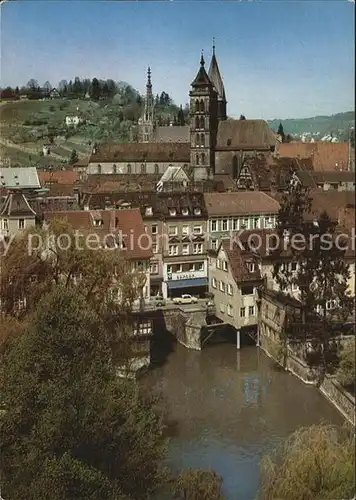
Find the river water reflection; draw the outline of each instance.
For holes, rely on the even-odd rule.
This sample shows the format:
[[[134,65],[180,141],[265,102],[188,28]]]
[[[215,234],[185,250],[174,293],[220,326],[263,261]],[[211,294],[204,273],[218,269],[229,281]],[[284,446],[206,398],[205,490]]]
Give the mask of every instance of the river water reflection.
[[[245,347],[240,351],[228,344],[207,346],[202,352],[191,351],[177,344],[163,366],[151,370],[143,381],[163,394],[167,404],[170,419],[177,424],[170,443],[168,461],[171,468],[177,471],[187,467],[212,468],[223,476],[223,490],[226,500],[254,500],[259,487],[259,465],[261,457],[275,445],[299,427],[323,421],[342,425],[343,419],[315,388],[307,386],[290,374],[279,370],[270,359],[254,346]]]

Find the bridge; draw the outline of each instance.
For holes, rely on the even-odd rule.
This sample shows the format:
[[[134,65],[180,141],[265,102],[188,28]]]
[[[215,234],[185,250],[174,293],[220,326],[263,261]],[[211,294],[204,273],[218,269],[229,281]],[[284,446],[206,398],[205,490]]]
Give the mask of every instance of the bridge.
[[[157,307],[154,302],[141,302],[141,305],[137,304],[133,311],[139,316],[146,319],[150,319],[152,326],[152,333],[159,330],[171,332],[178,342],[188,348],[196,350],[200,350],[211,340],[213,336],[223,328],[232,327],[229,323],[222,322],[217,319],[215,315],[215,306],[207,305],[206,299],[199,299],[197,303],[191,304],[176,304],[168,300],[164,306]],[[237,332],[237,338],[236,342],[238,350],[240,346],[240,332]]]

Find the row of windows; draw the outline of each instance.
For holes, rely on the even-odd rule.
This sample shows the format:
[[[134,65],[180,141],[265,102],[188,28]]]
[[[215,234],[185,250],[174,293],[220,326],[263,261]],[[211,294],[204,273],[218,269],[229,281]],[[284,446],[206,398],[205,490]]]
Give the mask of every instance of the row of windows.
[[[195,141],[195,146],[200,147],[205,147],[205,134],[201,133],[202,134],[196,134]]]
[[[181,232],[183,236],[187,236],[191,234],[195,235],[199,235],[203,233],[203,230],[201,225],[194,225],[192,229],[191,228],[191,227],[187,225],[183,225],[181,229],[183,230]],[[169,236],[173,236],[178,235],[179,231],[177,226],[169,225],[168,228],[168,234]],[[152,232],[152,234],[157,234],[157,232]],[[157,230],[157,226],[156,225],[155,231]]]
[[[240,318],[252,317],[255,316],[255,306],[249,306],[248,308],[244,307],[240,308]],[[231,304],[226,305],[222,303],[220,303],[220,310],[221,314],[226,312],[229,316],[233,316],[233,308]]]
[[[230,283],[224,283],[223,281],[219,281],[214,277],[213,276],[211,283],[212,283],[212,287],[216,289],[218,288],[221,292],[226,293],[230,295],[233,295],[233,285]]]
[[[181,210],[181,214],[184,216],[189,216],[190,212],[190,210],[186,207],[182,207]],[[145,215],[148,216],[152,216],[153,214],[153,208],[151,207],[146,207],[145,211]],[[197,216],[201,216],[201,208],[199,207],[194,207],[193,210],[193,214]],[[177,212],[176,208],[170,206],[169,211],[169,215],[172,216],[176,216]],[[158,233],[153,233],[153,229],[151,234],[156,234]],[[155,226],[152,226],[152,230],[153,228]]]
[[[195,263],[174,264],[167,265],[167,272],[168,274],[177,273],[183,273],[200,271],[204,271],[204,262],[193,262]]]
[[[228,270],[228,262],[225,260],[217,258],[216,261],[216,267],[217,269],[221,269],[227,272]],[[247,262],[247,268],[250,273],[252,273],[256,271],[256,264],[253,262]]]
[[[1,225],[3,230],[7,231],[8,229],[9,231],[9,226],[8,219],[2,219],[2,223]],[[24,229],[25,227],[25,219],[21,219],[23,218],[19,219],[18,220],[18,229]]]
[[[275,226],[275,216],[260,217],[262,216],[257,216],[255,217],[243,217],[214,219],[210,219],[210,228],[211,232],[226,231],[233,230],[248,229],[271,228]]]
[[[193,246],[193,254],[203,254],[204,252],[204,248],[202,243],[194,243]],[[174,256],[179,254],[179,245],[169,245],[168,252],[170,256]],[[190,251],[190,244],[183,244],[182,247],[182,254],[185,255],[189,255]]]
[[[147,167],[145,164],[141,164],[140,169],[140,173],[142,174],[146,174],[147,172]],[[112,173],[115,174],[121,173],[117,165],[115,164],[113,166]],[[131,174],[132,172],[132,167],[130,163],[126,167],[126,173]],[[154,174],[158,174],[160,173],[158,164],[154,164]],[[102,173],[102,166],[99,164],[97,167],[97,173],[100,174]]]

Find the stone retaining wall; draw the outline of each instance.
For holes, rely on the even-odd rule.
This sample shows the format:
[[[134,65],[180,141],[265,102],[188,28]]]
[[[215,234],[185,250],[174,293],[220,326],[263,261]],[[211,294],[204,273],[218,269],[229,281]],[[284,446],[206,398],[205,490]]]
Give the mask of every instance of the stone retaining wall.
[[[286,360],[275,357],[280,347],[277,343],[265,337],[260,337],[260,347],[264,352],[282,367],[296,376],[306,384],[317,385],[317,372],[311,368],[302,360],[293,354],[290,348]],[[320,392],[328,399],[349,422],[355,425],[355,398],[344,389],[334,376],[327,375],[319,388]]]

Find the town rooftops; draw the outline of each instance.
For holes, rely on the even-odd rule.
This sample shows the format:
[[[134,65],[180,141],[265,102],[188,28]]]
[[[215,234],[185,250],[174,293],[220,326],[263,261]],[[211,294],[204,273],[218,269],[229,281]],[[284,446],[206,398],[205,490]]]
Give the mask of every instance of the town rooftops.
[[[277,139],[273,131],[272,131],[265,120],[244,120],[229,119],[219,122],[218,127],[216,150],[242,150],[244,149],[269,150],[277,144]]]
[[[108,193],[107,195],[102,193],[86,194],[84,197],[83,204],[91,209],[96,208],[112,207],[118,209],[126,205],[140,209],[142,217],[146,219],[164,219],[171,218],[177,219],[182,218],[186,219],[193,218],[199,219],[208,217],[207,216],[204,200],[204,195],[201,193],[177,193],[163,192],[157,193],[130,192],[126,193]]]
[[[48,183],[53,183],[69,185],[77,183],[80,179],[79,173],[75,171],[65,170],[52,171],[48,171],[38,170],[38,176],[42,186]]]
[[[349,156],[349,144],[343,142],[339,143],[335,143],[318,141],[313,143],[294,142],[278,144],[275,151],[281,156],[299,158],[313,158],[313,167],[315,171],[335,171],[348,170]]]
[[[229,239],[224,239],[221,243],[221,247],[225,253],[230,263],[231,271],[236,283],[260,281],[262,278],[258,264],[258,261],[252,252],[243,250],[238,245],[233,243],[233,245]]]
[[[37,171],[35,167],[0,167],[0,185],[2,188],[14,190],[15,189],[37,189],[41,187],[38,177]]]
[[[190,143],[175,143],[171,142],[165,143],[133,143],[111,144],[103,144],[99,145],[94,149],[89,161],[89,163],[101,163],[108,162],[112,163],[119,162],[164,162],[171,163],[175,162],[186,163],[190,163]]]
[[[148,246],[148,241],[141,235],[145,235],[145,229],[139,209],[124,209],[120,210],[103,210],[81,211],[82,210],[59,212],[44,212],[44,219],[47,223],[54,219],[60,219],[65,221],[75,230],[85,237],[89,234],[96,234],[101,242],[110,247],[115,247],[119,244],[121,235],[124,245],[121,250],[126,258],[130,260],[146,260],[153,256],[152,250]]]
[[[263,192],[257,191],[246,191],[242,192],[222,193],[204,193],[206,208],[209,216],[227,216],[236,215],[259,214],[277,214],[279,210],[280,206],[278,202]]]

